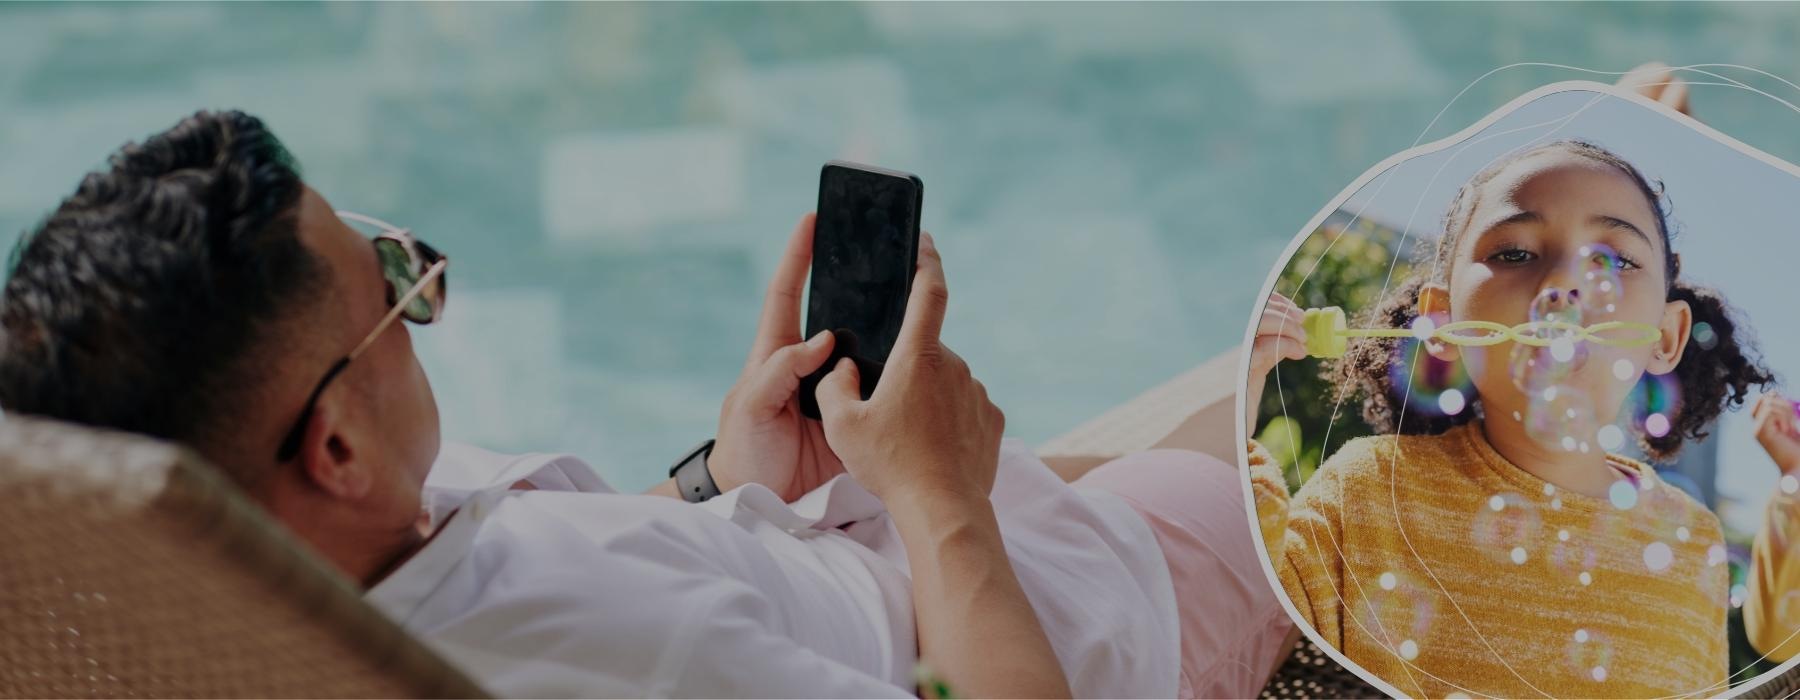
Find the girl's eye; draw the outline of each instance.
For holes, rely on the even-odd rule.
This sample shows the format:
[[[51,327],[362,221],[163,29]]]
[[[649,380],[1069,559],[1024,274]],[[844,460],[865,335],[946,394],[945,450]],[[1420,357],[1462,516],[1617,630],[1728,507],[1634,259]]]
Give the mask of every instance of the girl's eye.
[[[1509,264],[1521,264],[1536,259],[1536,255],[1528,251],[1514,248],[1501,251],[1490,256],[1490,260],[1496,261]]]
[[[1623,255],[1616,254],[1613,256],[1597,255],[1591,260],[1591,264],[1597,267],[1611,267],[1622,271],[1629,270],[1641,269],[1641,265],[1634,260]]]

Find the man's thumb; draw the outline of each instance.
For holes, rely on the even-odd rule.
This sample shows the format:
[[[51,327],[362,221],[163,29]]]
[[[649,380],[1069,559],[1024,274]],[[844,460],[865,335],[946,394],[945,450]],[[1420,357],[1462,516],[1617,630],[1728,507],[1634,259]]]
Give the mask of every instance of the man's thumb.
[[[840,358],[836,366],[819,381],[816,388],[815,396],[822,418],[828,425],[835,422],[838,417],[861,402],[859,372],[854,362],[849,358]]]

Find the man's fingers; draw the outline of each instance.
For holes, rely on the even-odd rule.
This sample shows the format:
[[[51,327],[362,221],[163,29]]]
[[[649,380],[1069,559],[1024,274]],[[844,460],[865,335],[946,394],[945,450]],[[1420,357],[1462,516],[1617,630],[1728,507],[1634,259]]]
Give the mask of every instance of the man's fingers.
[[[746,366],[755,367],[781,347],[800,342],[800,316],[801,296],[810,267],[816,217],[812,212],[801,218],[789,240],[767,289],[756,336]]]
[[[828,331],[822,331],[804,343],[797,343],[779,348],[758,367],[753,369],[746,399],[761,413],[772,413],[785,406],[798,390],[801,379],[815,371],[831,356],[835,337]]]
[[[822,421],[828,428],[838,424],[854,411],[862,403],[859,374],[854,362],[848,358],[840,358],[838,364],[825,376],[818,383],[815,390],[815,398],[820,410]]]
[[[1689,90],[1687,82],[1678,78],[1671,77],[1671,82],[1664,90],[1659,98],[1660,102],[1684,114],[1689,114],[1689,103],[1688,96]]]
[[[928,348],[938,343],[947,306],[948,292],[943,273],[941,258],[929,233],[922,233],[919,244],[918,261],[901,329],[894,350],[896,354],[903,356],[918,352],[922,348]]]

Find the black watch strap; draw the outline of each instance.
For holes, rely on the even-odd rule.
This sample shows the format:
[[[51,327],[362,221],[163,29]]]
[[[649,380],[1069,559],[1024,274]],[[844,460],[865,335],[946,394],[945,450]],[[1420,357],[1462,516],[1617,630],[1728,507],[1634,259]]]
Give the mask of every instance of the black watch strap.
[[[683,499],[692,503],[702,502],[720,494],[719,490],[706,463],[715,442],[712,438],[699,444],[671,467],[670,472]]]

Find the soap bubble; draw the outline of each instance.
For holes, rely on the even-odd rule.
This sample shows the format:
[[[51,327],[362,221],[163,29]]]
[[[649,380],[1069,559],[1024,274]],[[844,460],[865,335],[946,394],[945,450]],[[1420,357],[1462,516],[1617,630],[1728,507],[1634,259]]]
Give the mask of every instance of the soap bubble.
[[[1386,636],[1393,645],[1404,639],[1425,639],[1435,613],[1434,598],[1430,589],[1421,585],[1405,571],[1387,571],[1377,578],[1378,585],[1365,585],[1358,587],[1362,594],[1362,604],[1352,609],[1352,615],[1361,617],[1360,623],[1364,628]]]
[[[1583,312],[1578,294],[1552,287],[1543,289],[1533,301],[1529,310],[1530,327],[1522,333],[1532,341],[1519,340],[1513,343],[1509,353],[1509,364],[1512,381],[1524,392],[1532,393],[1563,382],[1574,372],[1584,365],[1588,354],[1587,343],[1575,341],[1583,322]]]
[[[1665,542],[1657,541],[1649,544],[1644,548],[1643,559],[1646,566],[1651,572],[1660,572],[1666,570],[1672,565],[1674,557],[1672,549]]]
[[[1610,663],[1613,649],[1606,635],[1596,629],[1583,627],[1570,634],[1566,647],[1569,669],[1580,677],[1597,681],[1605,681]]]
[[[1639,499],[1638,489],[1630,480],[1621,479],[1612,483],[1608,491],[1608,499],[1614,507],[1620,510],[1629,510],[1636,506]]]
[[[1522,564],[1531,557],[1531,552],[1540,545],[1541,521],[1534,504],[1519,493],[1503,492],[1491,496],[1474,514],[1472,541],[1498,563]]]
[[[1595,413],[1591,398],[1584,393],[1567,386],[1553,385],[1529,395],[1530,403],[1525,413],[1525,428],[1528,435],[1541,444],[1557,446],[1568,451],[1576,451],[1581,444],[1593,439],[1597,435]]]
[[[1622,291],[1622,283],[1620,275],[1621,262],[1618,253],[1606,245],[1599,243],[1581,246],[1574,264],[1578,273],[1576,285],[1572,292],[1577,295],[1580,305],[1584,306],[1590,317],[1614,313]]]
[[[1638,526],[1661,543],[1684,543],[1694,539],[1700,527],[1695,521],[1693,510],[1687,503],[1686,498],[1673,488],[1639,490],[1641,519]],[[1646,553],[1646,562],[1650,561]]]
[[[1405,398],[1408,410],[1436,416],[1456,415],[1465,410],[1475,393],[1473,384],[1462,363],[1442,360],[1431,355],[1418,339],[1408,337],[1398,343],[1390,367],[1389,377],[1395,396]]]
[[[1622,430],[1614,425],[1607,425],[1600,428],[1597,437],[1598,442],[1603,449],[1609,452],[1616,452],[1624,444],[1624,435]]]
[[[1703,350],[1709,350],[1717,345],[1717,333],[1709,323],[1703,321],[1694,324],[1690,332],[1690,341]]]
[[[1679,407],[1680,395],[1679,382],[1673,374],[1654,375],[1645,373],[1634,387],[1627,400],[1635,427],[1653,437],[1662,437],[1670,432]]]
[[[1569,585],[1586,585],[1591,582],[1591,572],[1597,568],[1597,552],[1587,543],[1592,540],[1592,535],[1585,533],[1578,535],[1569,532],[1569,540],[1562,540],[1560,532],[1558,540],[1550,549],[1549,560],[1552,566]],[[1585,574],[1589,577],[1585,582],[1581,577]]]

